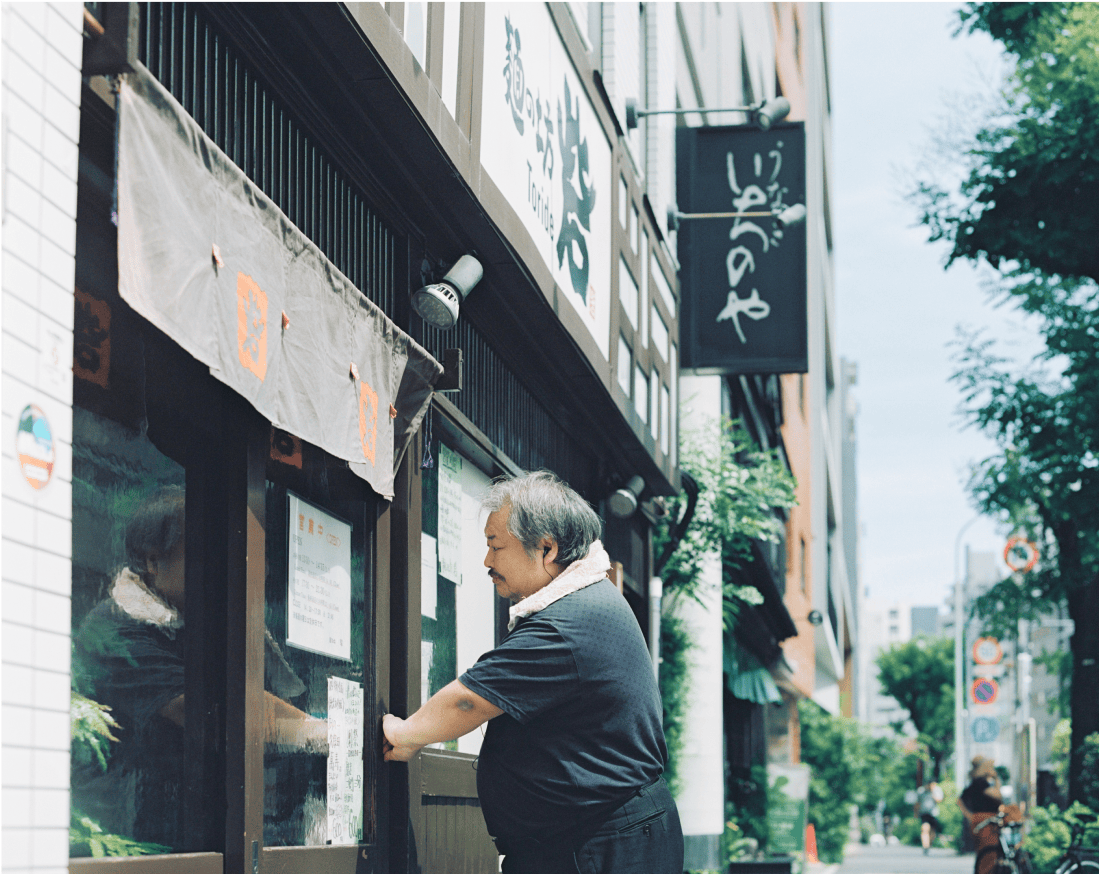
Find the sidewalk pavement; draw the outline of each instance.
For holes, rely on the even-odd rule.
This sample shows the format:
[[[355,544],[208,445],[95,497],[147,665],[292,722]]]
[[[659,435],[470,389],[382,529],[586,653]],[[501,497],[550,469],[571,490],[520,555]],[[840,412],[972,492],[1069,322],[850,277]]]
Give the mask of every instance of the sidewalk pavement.
[[[952,849],[932,848],[925,857],[921,848],[902,845],[876,847],[860,844],[848,844],[844,862],[838,865],[817,864],[806,866],[806,874],[969,874],[974,866],[973,854],[959,855]]]

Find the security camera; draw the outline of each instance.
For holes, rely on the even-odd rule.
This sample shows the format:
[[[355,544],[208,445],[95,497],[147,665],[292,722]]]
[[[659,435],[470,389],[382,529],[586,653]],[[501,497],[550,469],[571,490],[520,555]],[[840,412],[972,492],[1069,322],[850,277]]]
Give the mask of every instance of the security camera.
[[[423,286],[411,294],[411,306],[422,319],[433,326],[442,329],[452,328],[458,319],[460,305],[483,277],[483,268],[479,261],[471,255],[463,255],[451,268],[440,282]]]

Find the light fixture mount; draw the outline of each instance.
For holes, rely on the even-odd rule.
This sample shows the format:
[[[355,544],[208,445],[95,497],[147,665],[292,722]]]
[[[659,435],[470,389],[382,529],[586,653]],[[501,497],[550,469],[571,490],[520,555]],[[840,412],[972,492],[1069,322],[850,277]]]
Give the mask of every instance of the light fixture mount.
[[[671,114],[677,115],[734,112],[743,113],[748,116],[748,123],[762,130],[768,130],[775,123],[785,119],[792,109],[787,97],[780,96],[749,105],[732,107],[702,107],[671,109],[651,109],[639,107],[635,98],[625,98],[625,120],[627,131],[637,128],[640,118],[652,115]]]

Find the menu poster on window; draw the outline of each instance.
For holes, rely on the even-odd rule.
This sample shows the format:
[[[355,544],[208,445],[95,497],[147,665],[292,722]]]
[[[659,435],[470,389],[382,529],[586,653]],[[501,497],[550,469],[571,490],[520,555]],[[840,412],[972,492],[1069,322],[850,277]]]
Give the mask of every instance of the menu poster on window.
[[[360,684],[338,677],[328,677],[328,731],[329,751],[327,765],[327,813],[328,841],[332,844],[355,844],[362,840],[363,820],[363,732],[364,692]]]
[[[460,571],[462,516],[462,456],[440,443],[438,475],[438,547],[440,575],[460,585],[462,581]]]
[[[289,492],[288,599],[287,643],[298,648],[344,660],[350,660],[351,620],[351,526],[294,494]]]

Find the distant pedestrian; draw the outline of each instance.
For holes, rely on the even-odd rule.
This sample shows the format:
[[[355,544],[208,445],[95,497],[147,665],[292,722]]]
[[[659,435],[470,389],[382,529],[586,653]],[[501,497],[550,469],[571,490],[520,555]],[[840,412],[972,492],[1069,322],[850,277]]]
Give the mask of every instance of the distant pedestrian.
[[[942,825],[938,818],[940,811],[939,804],[944,798],[944,793],[940,785],[936,781],[928,785],[920,787],[918,791],[918,808],[921,825],[921,844],[925,855],[929,854],[929,849],[938,835],[942,833]]]
[[[992,760],[978,755],[972,761],[969,777],[970,782],[957,801],[971,829],[998,812],[1003,804],[1000,780]],[[974,874],[990,874],[1001,856],[998,829],[986,828],[976,832],[977,851]]]

